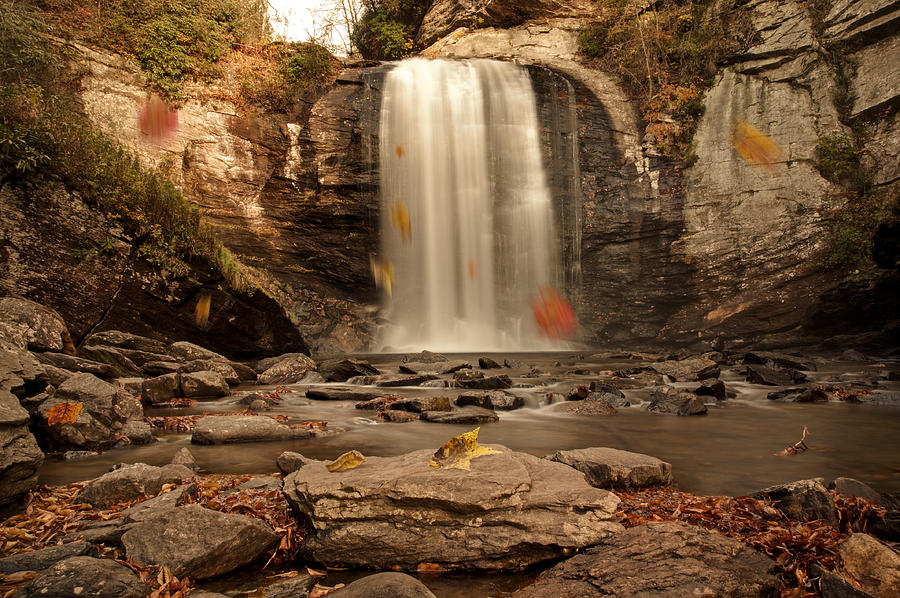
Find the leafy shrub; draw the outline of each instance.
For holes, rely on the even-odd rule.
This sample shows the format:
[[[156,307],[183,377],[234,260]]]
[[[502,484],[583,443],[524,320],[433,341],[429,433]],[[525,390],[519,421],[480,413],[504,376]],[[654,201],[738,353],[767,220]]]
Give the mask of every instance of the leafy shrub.
[[[598,19],[582,30],[579,39],[580,51],[592,64],[605,71],[617,74],[626,90],[641,101],[642,116],[661,154],[686,160],[691,153],[690,144],[703,110],[702,93],[712,84],[717,62],[725,56],[749,45],[755,35],[748,14],[738,0],[717,3],[710,0],[686,2],[675,0],[660,0],[654,8],[639,12],[635,3],[622,0],[602,0]]]
[[[841,132],[821,136],[816,147],[817,167],[824,178],[832,182],[846,185],[857,191],[863,191],[868,185],[868,177],[860,163],[860,157],[866,151],[864,147],[859,147],[856,139]]]
[[[328,83],[335,69],[334,59],[328,50],[321,46],[311,43],[294,44],[294,52],[287,57],[284,68],[285,72],[285,79],[290,83],[304,87],[320,86]]]
[[[266,4],[263,0],[242,1],[238,0],[115,0],[102,3],[77,0],[73,3],[60,0],[45,0],[44,4],[57,16],[58,25],[94,43],[133,58],[156,89],[170,101],[183,100],[183,85],[189,78],[208,79],[218,74],[217,63],[229,49],[267,35]],[[83,19],[72,19],[73,13],[83,15]]]
[[[431,1],[409,0],[376,0],[366,3],[366,10],[352,32],[352,41],[363,58],[377,60],[394,60],[409,56],[413,50],[413,38],[431,4]]]
[[[187,201],[171,182],[157,173],[143,168],[135,156],[94,128],[86,116],[82,114],[70,86],[73,80],[58,47],[38,32],[38,20],[10,3],[2,2],[0,14],[0,63],[28,67],[0,69],[0,184],[20,185],[41,179],[61,182],[106,216],[109,221],[119,224],[132,239],[139,255],[158,268],[179,277],[189,274],[188,260],[196,257],[206,261],[225,275],[235,288],[247,288],[246,280],[227,251],[218,241],[211,227],[202,221],[199,208]]]

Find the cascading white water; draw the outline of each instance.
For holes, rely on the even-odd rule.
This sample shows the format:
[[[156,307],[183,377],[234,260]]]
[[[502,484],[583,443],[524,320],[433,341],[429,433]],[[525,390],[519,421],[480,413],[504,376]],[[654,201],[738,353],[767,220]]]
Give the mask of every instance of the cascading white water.
[[[387,74],[382,102],[380,129],[380,172],[382,219],[381,263],[394,272],[385,312],[387,323],[381,332],[381,344],[398,350],[423,348],[446,351],[543,350],[557,347],[539,335],[529,302],[543,285],[557,285],[558,257],[550,193],[543,168],[534,95],[527,71],[512,64],[488,60],[458,61],[415,59],[401,62]],[[404,227],[407,212],[410,228]]]

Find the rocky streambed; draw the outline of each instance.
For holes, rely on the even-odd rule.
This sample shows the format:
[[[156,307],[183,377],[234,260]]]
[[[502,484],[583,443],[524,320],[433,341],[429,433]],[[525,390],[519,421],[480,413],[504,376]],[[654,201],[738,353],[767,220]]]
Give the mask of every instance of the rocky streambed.
[[[0,527],[0,572],[3,595],[193,595],[338,596],[601,596],[676,595],[767,596],[815,593],[825,596],[896,595],[898,579],[898,436],[900,387],[896,360],[851,352],[825,354],[722,350],[699,353],[577,352],[494,355],[357,355],[315,360],[298,353],[242,363],[189,343],[165,343],[112,330],[91,335],[77,351],[67,345],[65,327],[49,310],[23,303],[3,324],[3,501],[9,516]],[[462,467],[434,466],[435,452],[446,440],[477,428],[483,455],[473,451]]]

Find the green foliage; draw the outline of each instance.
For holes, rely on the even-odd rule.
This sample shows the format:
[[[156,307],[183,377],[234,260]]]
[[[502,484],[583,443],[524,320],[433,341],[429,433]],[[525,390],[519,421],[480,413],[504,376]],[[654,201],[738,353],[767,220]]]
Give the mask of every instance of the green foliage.
[[[135,156],[98,131],[80,111],[70,87],[72,80],[58,46],[39,33],[38,23],[25,11],[4,1],[0,21],[0,63],[28,66],[0,70],[0,184],[24,185],[39,179],[61,182],[106,216],[109,221],[122,227],[137,248],[137,253],[156,267],[175,276],[186,276],[189,271],[188,260],[202,258],[228,276],[235,288],[246,288],[246,281],[209,226],[202,221],[200,210],[192,204],[164,177],[141,166]],[[116,250],[112,235],[77,250],[79,257]]]
[[[754,35],[749,15],[738,0],[717,3],[710,0],[683,1],[675,0],[662,0],[641,13],[634,2],[622,0],[602,0],[598,19],[583,30],[579,37],[580,50],[590,63],[605,71],[616,73],[629,93],[641,100],[642,115],[661,155],[688,160],[691,154],[690,144],[703,111],[702,94],[712,83],[718,61],[728,55],[748,46]]]
[[[819,265],[822,269],[849,272],[858,268],[869,269],[873,267],[872,253],[875,234],[881,224],[891,219],[898,206],[897,198],[883,192],[870,192],[862,195],[851,193],[847,195],[848,202],[832,214],[826,222],[827,248],[820,259]]]
[[[844,185],[855,191],[864,191],[868,185],[869,177],[861,166],[860,159],[866,150],[856,139],[842,132],[820,136],[816,147],[817,167],[824,178],[832,182]]]
[[[330,54],[324,47],[311,43],[297,43],[289,44],[274,42],[250,51],[245,51],[236,56],[233,64],[240,92],[236,99],[247,103],[246,108],[258,107],[264,110],[287,111],[296,100],[297,91],[302,90],[323,87],[332,82],[339,69],[339,61]]]
[[[335,69],[333,58],[328,50],[321,46],[312,43],[294,44],[295,52],[287,56],[284,67],[285,78],[289,83],[305,87],[321,86],[327,83],[332,76]]]
[[[99,3],[83,0],[68,3],[61,0],[44,0],[52,14],[56,14],[61,27],[96,44],[122,53],[134,59],[155,88],[170,101],[183,100],[183,85],[192,77],[205,80],[218,75],[218,61],[232,48],[258,39],[267,34],[266,3],[262,0],[243,1],[235,0],[115,0]]]
[[[430,1],[404,0],[376,0],[367,3],[366,10],[354,29],[352,36],[353,42],[363,58],[377,60],[394,60],[409,56],[413,50],[413,39],[431,3]]]

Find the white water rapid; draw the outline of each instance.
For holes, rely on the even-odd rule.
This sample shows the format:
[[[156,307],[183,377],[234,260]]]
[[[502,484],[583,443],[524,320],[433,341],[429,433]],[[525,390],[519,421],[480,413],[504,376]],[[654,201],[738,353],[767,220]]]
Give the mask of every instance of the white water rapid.
[[[375,263],[392,272],[380,344],[393,350],[426,349],[446,351],[535,350],[559,349],[559,345],[539,335],[529,302],[544,285],[558,286],[559,259],[550,193],[544,171],[534,94],[528,72],[513,64],[488,60],[459,61],[412,59],[400,63],[387,74],[380,116],[381,255]]]

